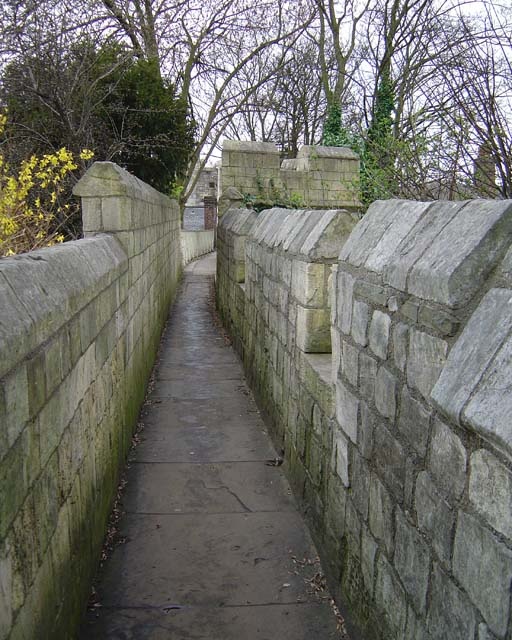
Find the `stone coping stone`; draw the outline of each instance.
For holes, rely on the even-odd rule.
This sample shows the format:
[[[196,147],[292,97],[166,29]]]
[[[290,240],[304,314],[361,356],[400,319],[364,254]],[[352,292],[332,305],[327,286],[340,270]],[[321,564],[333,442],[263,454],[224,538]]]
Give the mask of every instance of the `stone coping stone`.
[[[512,382],[512,290],[495,288],[487,293],[469,320],[458,340],[449,353],[445,366],[431,393],[431,397],[439,408],[459,425],[463,424],[470,427],[512,456],[512,430],[510,426],[510,414],[512,410],[512,396],[510,389]]]
[[[99,235],[94,237],[66,243],[13,257],[3,258],[0,262],[0,297],[8,303],[0,306],[0,378],[41,344],[47,340],[128,268],[128,260],[118,241],[113,236]]]
[[[231,208],[226,212],[219,222],[219,227],[221,227],[223,231],[228,231],[236,235],[247,235],[251,230],[258,217],[258,213],[253,209]]]
[[[169,198],[113,162],[95,162],[73,188],[73,195],[80,197],[101,197],[126,196],[138,200],[164,206],[171,207],[174,201]]]
[[[341,247],[358,221],[356,214],[341,209],[333,210],[309,210],[273,208],[259,214],[250,234],[250,239],[273,250],[281,250],[290,255],[307,256],[312,261],[332,260],[336,259]]]
[[[359,156],[354,151],[347,147],[335,147],[327,146],[305,145],[298,151],[297,158],[321,158],[342,159],[359,160]]]
[[[422,202],[399,200],[386,200],[373,203],[340,252],[339,259],[356,267],[363,267],[382,276],[385,283],[418,297],[454,308],[460,308],[469,302],[482,286],[495,267],[500,263],[511,243],[512,233],[512,201],[473,200],[462,202]]]
[[[266,142],[242,141],[236,140],[224,140],[222,148],[223,151],[233,151],[243,153],[263,153],[279,155],[280,151],[274,143]]]

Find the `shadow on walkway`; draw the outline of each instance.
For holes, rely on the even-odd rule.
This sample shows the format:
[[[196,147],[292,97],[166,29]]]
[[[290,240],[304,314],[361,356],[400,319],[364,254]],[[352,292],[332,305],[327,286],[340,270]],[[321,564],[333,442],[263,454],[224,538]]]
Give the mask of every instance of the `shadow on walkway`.
[[[254,402],[244,382],[243,372],[238,358],[213,323],[209,300],[215,264],[215,253],[187,266],[179,297],[172,309],[154,373],[154,384],[140,418],[144,425],[139,446],[133,451],[121,508],[124,512],[118,531],[127,542],[116,547],[102,569],[97,586],[98,606],[89,610],[82,628],[81,639],[158,640],[206,639],[211,640],[323,640],[338,637],[335,618],[325,593],[316,594],[314,577],[320,570],[317,555],[281,469],[265,463],[276,456]]]

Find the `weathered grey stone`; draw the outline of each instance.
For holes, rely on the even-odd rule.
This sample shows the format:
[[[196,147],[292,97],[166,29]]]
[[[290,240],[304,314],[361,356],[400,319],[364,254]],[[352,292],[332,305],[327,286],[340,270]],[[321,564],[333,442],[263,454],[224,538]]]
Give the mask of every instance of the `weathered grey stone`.
[[[407,291],[407,277],[412,267],[417,261],[429,248],[443,228],[456,214],[465,203],[461,202],[443,202],[432,202],[424,215],[412,228],[410,233],[404,238],[392,256],[384,272],[384,280],[396,288],[403,291]]]
[[[445,363],[448,347],[445,341],[415,329],[411,328],[410,332],[409,353],[409,357],[407,363],[407,380],[410,386],[415,388],[422,393],[425,398],[429,398],[430,393],[438,378],[442,370]]]
[[[351,462],[351,471],[350,475],[351,479],[351,493],[353,502],[356,508],[361,515],[364,522],[368,517],[369,492],[370,480],[370,470],[363,458],[354,453]]]
[[[12,446],[22,431],[29,417],[29,405],[27,368],[25,363],[19,366],[0,383],[0,416],[2,420],[0,427],[6,434],[8,447]],[[0,453],[0,460],[2,456]]]
[[[432,391],[432,398],[443,411],[459,424],[461,412],[512,329],[512,292],[504,289],[491,289],[484,297],[478,307],[469,320],[461,335],[451,350],[443,371]],[[494,437],[506,444],[511,442],[507,421],[504,425],[501,409],[508,400],[508,395],[500,394],[500,402],[496,403],[497,388],[493,395],[491,387],[484,383],[481,393],[477,393],[469,409],[467,419],[471,425],[490,437]],[[490,384],[498,382],[495,375]],[[502,375],[507,376],[506,367]],[[485,334],[486,340],[480,339]]]
[[[411,640],[429,640],[430,638],[427,631],[425,621],[417,617],[414,611],[411,607],[408,607],[407,616],[407,621],[404,639]]]
[[[420,402],[413,398],[407,386],[405,384],[402,388],[400,407],[400,416],[398,422],[398,429],[405,437],[409,443],[420,456],[424,457],[426,453],[429,434],[429,424],[431,412]]]
[[[378,202],[374,204],[387,209],[387,219],[388,223],[383,233],[376,244],[372,247],[365,262],[365,266],[367,269],[381,273],[397,250],[400,244],[431,204],[429,203],[393,200],[392,201]],[[370,208],[366,215],[370,212]]]
[[[375,601],[381,612],[394,637],[403,637],[406,625],[407,609],[405,594],[395,573],[392,567],[382,554],[380,555],[377,562],[377,576],[375,590]]]
[[[407,358],[408,335],[409,329],[408,325],[402,323],[398,323],[393,328],[392,334],[393,346],[393,356],[395,364],[400,371],[404,372]]]
[[[442,495],[455,500],[460,497],[464,489],[466,474],[467,455],[464,447],[458,436],[454,434],[452,430],[437,417],[433,425],[429,468]]]
[[[419,311],[419,322],[424,325],[447,336],[453,336],[459,330],[460,322],[455,315],[446,311],[427,305],[421,305]]]
[[[500,258],[504,249],[508,245],[512,226],[512,204],[508,201],[491,201],[473,200],[465,203],[458,211],[454,218],[444,226],[431,245],[415,263],[408,276],[407,285],[409,291],[421,298],[431,300],[454,307],[458,307],[468,302],[483,283]]]
[[[383,425],[377,425],[375,429],[373,455],[377,469],[380,473],[397,500],[401,501],[403,498],[405,479],[405,462],[406,458],[402,446],[395,438]]]
[[[387,306],[390,311],[394,313],[395,312],[396,312],[400,309],[401,301],[400,297],[396,295],[392,295],[394,296],[390,296],[387,302]]]
[[[388,347],[391,323],[391,319],[389,315],[376,309],[373,313],[369,333],[369,341],[370,349],[380,358],[384,360],[387,359]]]
[[[368,330],[368,326],[369,306],[361,300],[354,300],[352,316],[352,328],[351,332],[355,342],[364,347],[368,344],[368,338],[367,334]]]
[[[438,565],[434,564],[431,589],[431,599],[427,621],[428,630],[433,640],[467,640],[474,637],[476,626],[476,612],[466,596],[442,570]]]
[[[332,209],[323,212],[320,218],[306,238],[301,248],[301,253],[307,255],[313,260],[326,259],[333,259],[337,257],[342,247],[348,238],[357,221],[357,216],[353,213],[339,209]]]
[[[13,614],[12,607],[13,596],[12,591],[13,574],[12,567],[12,555],[7,540],[0,546],[0,636],[1,640],[5,640],[8,636],[11,627]]]
[[[508,455],[512,454],[512,431],[510,427],[510,416],[512,409],[512,393],[504,393],[505,389],[509,389],[512,382],[512,335],[511,334],[496,355],[494,360],[484,375],[468,405],[463,412],[463,422],[470,425],[487,439],[506,451]]]
[[[448,504],[437,491],[427,472],[423,471],[417,476],[415,498],[415,507],[419,528],[431,538],[434,550],[442,562],[448,564],[451,558],[452,540],[452,533],[455,521],[455,514]]]
[[[340,329],[345,334],[350,334],[352,319],[353,297],[354,278],[348,273],[343,271],[338,271],[337,284],[338,288],[337,303],[337,315]]]
[[[358,384],[358,359],[359,353],[357,349],[347,341],[343,341],[342,346],[341,371],[350,383],[356,388]]]
[[[397,381],[395,376],[382,365],[378,370],[375,385],[375,404],[378,411],[385,417],[394,422],[396,412],[396,393]]]
[[[377,544],[365,526],[363,525],[361,535],[361,567],[365,586],[371,596],[373,593],[373,589],[375,569],[375,561],[378,549],[378,545]]]
[[[414,323],[417,323],[419,319],[419,313],[420,307],[419,303],[411,300],[406,300],[402,305],[400,311],[403,316]]]
[[[376,417],[365,402],[361,400],[360,405],[360,420],[358,440],[359,450],[362,456],[367,459],[371,458],[373,446],[373,436],[375,425],[377,421]]]
[[[313,309],[307,308],[297,305],[296,336],[296,343],[298,348],[307,353],[331,353],[331,340],[328,309]]]
[[[500,638],[505,636],[507,629],[510,610],[510,586],[512,578],[512,552],[489,531],[481,526],[472,516],[460,511],[459,514],[454,545],[453,570],[455,576],[469,595],[471,599],[481,612],[490,629]]]
[[[425,612],[429,573],[430,555],[428,548],[421,536],[406,520],[401,512],[397,510],[396,517],[396,529],[394,563],[396,569],[406,590],[410,596],[416,611],[421,614]]]
[[[478,627],[478,640],[496,640],[496,637],[491,632],[488,627],[485,623],[481,623]]]
[[[362,350],[359,355],[359,386],[361,393],[367,400],[372,401],[374,400],[375,388],[375,382],[377,374],[377,361]]]
[[[386,306],[389,295],[389,288],[364,280],[358,280],[356,285],[355,292],[358,297],[365,298],[374,304],[382,306]]]
[[[472,454],[470,461],[469,497],[470,502],[492,527],[508,538],[512,540],[512,473],[493,455],[485,450],[481,449]]]
[[[340,372],[342,361],[342,344],[341,337],[339,331],[335,327],[331,327],[331,382],[334,384],[336,381]]]
[[[348,449],[348,440],[340,429],[334,429],[333,436],[333,450],[334,456],[333,460],[334,466],[334,471],[339,477],[345,487],[350,487],[349,476]]]
[[[355,443],[357,443],[358,423],[358,415],[359,401],[347,388],[339,379],[336,383],[336,417],[339,424],[347,436]]]
[[[375,474],[372,473],[370,487],[369,516],[369,523],[370,529],[374,537],[383,542],[388,556],[392,557],[394,540],[393,535],[393,502],[388,492]]]
[[[325,279],[325,265],[318,263],[312,263],[299,260],[294,260],[292,270],[292,286],[291,290],[292,294],[301,305],[307,307],[325,307],[327,302],[326,297],[327,293]]]

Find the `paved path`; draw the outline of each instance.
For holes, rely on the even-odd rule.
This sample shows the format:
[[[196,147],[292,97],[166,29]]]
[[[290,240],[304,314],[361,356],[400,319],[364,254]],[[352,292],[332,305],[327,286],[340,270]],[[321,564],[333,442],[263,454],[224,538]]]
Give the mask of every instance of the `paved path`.
[[[88,613],[80,639],[165,640],[205,639],[210,640],[324,640],[337,637],[335,620],[328,602],[317,597],[308,580],[320,567],[302,562],[316,559],[315,551],[280,468],[264,464],[276,456],[253,400],[244,383],[240,361],[213,324],[209,302],[215,264],[214,254],[187,266],[180,295],[171,312],[155,373],[155,383],[141,417],[145,426],[128,472],[120,531],[127,543],[117,546],[103,569],[98,588],[100,607]]]

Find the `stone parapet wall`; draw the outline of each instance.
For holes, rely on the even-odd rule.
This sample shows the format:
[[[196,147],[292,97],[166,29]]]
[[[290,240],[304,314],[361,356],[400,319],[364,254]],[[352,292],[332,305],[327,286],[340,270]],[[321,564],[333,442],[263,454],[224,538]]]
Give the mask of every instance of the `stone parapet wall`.
[[[242,345],[244,365],[263,409],[268,413],[278,446],[283,446],[288,474],[310,520],[334,592],[368,639],[512,639],[510,588],[512,577],[512,428],[510,424],[512,321],[512,201],[426,202],[387,201],[374,203],[349,236],[339,235],[339,259],[321,259],[333,264],[328,284],[332,354],[310,354],[298,344],[297,305],[306,298],[313,308],[325,294],[325,277],[314,280],[299,251],[291,257],[292,269],[287,268],[282,239],[299,235],[304,214],[285,224],[285,211],[262,212],[245,231],[245,280],[237,300],[238,310],[229,328]],[[234,281],[219,277],[219,303],[224,318],[231,315],[231,298],[226,292]],[[230,211],[219,235],[224,245],[232,243],[237,214]],[[229,253],[219,247],[219,273],[230,272]]]
[[[73,638],[86,603],[99,556],[113,499],[159,342],[160,334],[182,270],[179,206],[111,163],[95,163],[74,190],[82,198],[85,239],[0,261],[0,473],[0,639],[4,640]]]
[[[214,250],[215,234],[214,230],[194,231],[187,231],[181,230],[181,247],[183,262],[184,266],[193,260]]]
[[[302,146],[296,159],[280,161],[279,151],[273,143],[245,142],[227,140],[223,142],[221,176],[221,194],[234,187],[246,197],[271,202],[288,201],[296,206],[319,209],[336,208],[358,209],[360,205],[359,200],[359,157],[347,147]]]

